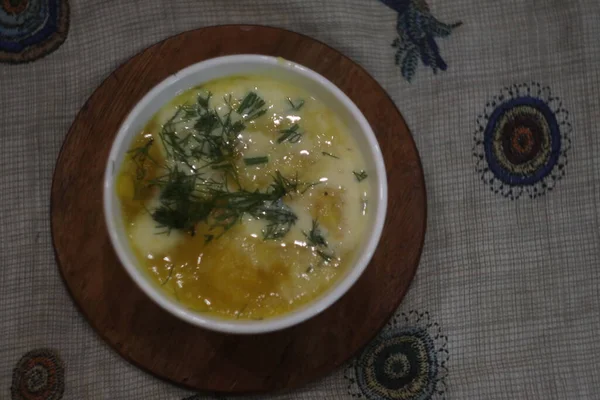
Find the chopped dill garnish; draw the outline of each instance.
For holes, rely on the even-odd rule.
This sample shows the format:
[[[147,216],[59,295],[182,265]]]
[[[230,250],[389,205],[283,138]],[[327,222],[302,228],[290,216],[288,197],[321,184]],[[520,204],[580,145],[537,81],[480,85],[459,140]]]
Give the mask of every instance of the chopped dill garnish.
[[[287,178],[282,175],[278,170],[275,174],[273,177],[273,181],[270,186],[270,193],[274,195],[277,198],[281,198],[289,194],[296,193],[303,194],[311,188],[324,182],[305,183],[299,181],[297,171],[293,178]]]
[[[296,143],[300,141],[302,134],[299,130],[299,126],[298,124],[294,124],[289,128],[281,130],[279,131],[282,135],[278,138],[277,143],[282,143],[287,140],[291,143]]]
[[[261,207],[255,212],[251,213],[255,218],[264,219],[269,222],[263,231],[263,240],[272,240],[281,238],[285,236],[296,222],[298,218],[289,207],[280,200],[269,205]]]
[[[291,107],[293,111],[298,111],[304,106],[305,102],[303,99],[298,100],[296,104],[288,97],[287,100]]]
[[[265,164],[269,162],[269,157],[267,156],[262,156],[258,157],[244,158],[244,162],[246,166],[249,166],[261,164]]]
[[[323,152],[321,153],[325,156],[331,157],[336,159],[340,159],[340,157],[339,157],[327,152]]]
[[[211,224],[211,228],[221,227],[224,233],[239,221],[245,212],[256,219],[267,221],[267,225],[263,233],[264,240],[284,237],[297,220],[297,217],[289,207],[282,202],[276,193],[263,193],[258,191],[250,192],[243,190],[235,192],[225,192],[217,193],[215,197],[215,204],[220,205],[214,214],[214,220]]]
[[[322,233],[317,220],[313,220],[311,230],[307,233],[303,231],[302,233],[306,238],[307,244],[315,249],[316,254],[320,256],[327,263],[334,259],[334,254],[329,254],[322,250],[323,248],[327,248],[328,244],[325,238]]]
[[[199,222],[206,219],[212,210],[212,206],[210,203],[196,202],[189,200],[177,203],[164,203],[157,208],[152,214],[153,219],[159,224],[159,227],[163,227],[169,230],[173,229],[182,230],[188,232],[191,236],[195,236],[195,225]]]
[[[367,173],[363,170],[359,171],[353,171],[353,173],[355,176],[358,182],[360,182],[367,178],[368,177]]]
[[[311,246],[323,246],[327,247],[328,245],[321,231],[317,220],[313,219],[312,223],[312,227],[308,234],[303,231],[303,233],[307,240],[307,243]]]
[[[316,250],[316,253],[326,262],[330,262],[332,259],[333,261],[334,256],[326,253],[321,250]]]
[[[219,124],[219,117],[215,112],[211,112],[207,110],[208,111],[201,115],[200,116],[193,127],[200,133],[207,135],[211,133],[216,129]]]
[[[211,107],[212,93],[205,92],[198,95],[195,103],[180,106],[157,134],[165,150],[166,160],[163,165],[158,165],[159,175],[148,180],[143,166],[147,159],[156,163],[148,154],[153,141],[131,151],[133,160],[139,168],[138,178],[146,189],[159,189],[158,205],[148,211],[162,232],[167,234],[174,230],[182,231],[194,236],[198,224],[205,223],[204,239],[205,245],[217,239],[242,220],[245,215],[264,221],[263,238],[267,240],[279,239],[285,236],[298,220],[297,215],[282,201],[285,197],[304,192],[320,182],[309,184],[299,182],[298,176],[288,177],[275,170],[270,186],[262,190],[248,191],[241,186],[237,176],[241,154],[239,148],[239,135],[246,127],[246,122],[257,118],[266,113],[267,109],[265,101],[252,91],[239,101],[225,95],[226,113],[222,113]],[[296,124],[282,132],[281,142],[288,140],[293,143],[301,138],[300,127]],[[269,156],[242,158],[246,166],[269,163]]]
[[[251,192],[243,189],[236,191],[230,191],[224,182],[218,182],[204,179],[199,175],[188,175],[176,168],[167,175],[151,181],[149,185],[161,187],[160,199],[161,203],[151,214],[160,228],[165,228],[167,233],[172,229],[181,230],[195,236],[195,228],[197,224],[203,222],[207,223],[210,229],[220,229],[222,234],[232,228],[246,214],[258,219],[266,221],[267,225],[263,233],[264,239],[276,239],[285,236],[297,220],[297,215],[280,200],[289,193],[297,191],[298,181],[285,178],[278,170],[273,178],[273,183],[265,192],[255,191]],[[205,244],[221,236],[205,235]]]
[[[197,100],[197,105],[205,109],[208,109],[209,105],[210,98],[212,97],[212,94],[209,90],[204,98],[202,95],[198,95]]]
[[[266,113],[267,109],[263,108],[266,104],[264,100],[254,92],[249,92],[242,101],[235,112],[243,116],[244,120],[249,121],[256,119]]]
[[[135,148],[127,152],[127,153],[131,154],[131,160],[135,163],[136,167],[136,180],[142,180],[146,175],[146,169],[145,165],[147,160],[151,161],[152,163],[157,164],[156,162],[149,154],[150,147],[153,145],[154,139],[151,138],[147,143],[141,146]]]
[[[285,177],[277,170],[273,178],[273,182],[269,188],[270,193],[272,194],[274,198],[279,199],[283,197],[292,192],[297,192],[299,184],[297,173],[293,179],[289,179]]]
[[[208,166],[225,171],[227,175],[237,182],[237,171],[234,165],[235,160],[238,156],[238,134],[245,129],[244,123],[231,107],[227,113],[221,116],[215,109],[210,108],[211,92],[198,95],[196,104],[179,107],[171,119],[164,125],[159,134],[168,159],[179,162],[194,171]],[[183,121],[188,123],[185,131],[177,131],[177,124]]]
[[[197,223],[207,218],[213,207],[210,199],[204,199],[194,196],[198,175],[187,175],[182,171],[177,168],[173,168],[167,175],[148,182],[150,187],[154,186],[162,188],[159,196],[160,204],[151,214],[153,219],[158,223],[158,227],[165,228],[167,233],[173,229],[185,231],[189,233],[193,236],[195,233],[195,227]]]

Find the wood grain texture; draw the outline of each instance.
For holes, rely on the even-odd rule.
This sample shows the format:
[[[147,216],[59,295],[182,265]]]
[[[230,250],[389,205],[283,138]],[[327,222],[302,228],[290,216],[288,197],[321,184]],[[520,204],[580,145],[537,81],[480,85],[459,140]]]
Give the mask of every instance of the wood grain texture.
[[[78,114],[65,140],[55,170],[51,198],[51,218],[53,239],[58,266],[75,303],[99,334],[127,360],[161,378],[194,389],[221,392],[262,392],[292,388],[327,374],[352,356],[374,336],[393,314],[407,290],[416,270],[423,245],[426,223],[426,195],[422,169],[416,147],[405,123],[393,102],[376,81],[362,68],[335,50],[308,37],[280,29],[256,26],[231,25],[206,28],[183,33],[152,46],[127,61],[109,76],[93,94]],[[376,134],[384,155],[389,185],[388,214],[379,247],[363,276],[344,297],[322,314],[296,327],[265,335],[239,336],[214,333],[190,325],[165,312],[138,289],[118,261],[107,235],[102,206],[102,182],[105,165],[112,142],[120,125],[134,105],[153,87],[171,74],[191,64],[217,56],[248,53],[278,56],[304,65],[322,74],[343,90],[363,112]]]

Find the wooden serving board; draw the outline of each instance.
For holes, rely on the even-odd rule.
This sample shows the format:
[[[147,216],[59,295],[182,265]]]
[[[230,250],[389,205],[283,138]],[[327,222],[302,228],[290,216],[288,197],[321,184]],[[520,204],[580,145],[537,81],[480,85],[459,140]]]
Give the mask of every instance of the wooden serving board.
[[[418,154],[409,130],[393,102],[379,84],[360,66],[330,47],[303,35],[275,28],[243,25],[232,25],[204,28],[179,34],[144,50],[123,64],[102,83],[79,112],[65,140],[55,169],[51,198],[51,217],[53,240],[58,265],[67,287],[81,311],[105,341],[130,362],[163,379],[197,390],[234,393],[261,392],[292,388],[327,374],[347,360],[372,339],[395,311],[406,292],[417,268],[423,244],[426,224],[426,198],[423,174]],[[385,158],[389,188],[388,215],[379,247],[363,276],[344,297],[323,313],[298,326],[274,333],[250,336],[238,336],[215,333],[187,324],[164,311],[138,289],[118,261],[108,237],[104,220],[102,200],[102,179],[110,147],[120,125],[134,105],[153,87],[170,75],[193,63],[219,56],[248,53],[278,56],[304,65],[322,74],[343,90],[363,112],[376,134]]]

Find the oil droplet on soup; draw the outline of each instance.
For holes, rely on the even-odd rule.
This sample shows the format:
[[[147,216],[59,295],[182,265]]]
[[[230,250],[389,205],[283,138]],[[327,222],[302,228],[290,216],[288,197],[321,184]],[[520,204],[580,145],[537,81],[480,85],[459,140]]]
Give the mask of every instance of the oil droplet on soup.
[[[134,140],[121,168],[116,187],[130,243],[141,265],[164,290],[190,309],[227,318],[262,319],[289,312],[317,298],[334,285],[354,260],[356,250],[364,239],[370,184],[362,155],[345,124],[327,105],[301,88],[263,76],[238,76],[213,81],[182,93],[156,113]]]

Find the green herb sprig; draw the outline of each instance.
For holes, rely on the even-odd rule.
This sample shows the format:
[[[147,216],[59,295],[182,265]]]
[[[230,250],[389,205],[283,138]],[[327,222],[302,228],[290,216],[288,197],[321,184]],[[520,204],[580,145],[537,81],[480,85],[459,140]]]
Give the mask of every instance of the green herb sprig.
[[[165,150],[167,162],[159,166],[164,174],[144,181],[146,187],[160,190],[158,206],[149,212],[159,228],[163,229],[162,233],[179,230],[195,236],[198,223],[206,223],[209,231],[203,236],[206,244],[218,238],[238,223],[245,214],[267,222],[262,234],[265,240],[279,239],[285,236],[298,219],[295,213],[282,201],[284,197],[306,190],[314,185],[299,182],[297,175],[290,178],[276,171],[271,184],[265,191],[247,191],[238,183],[236,162],[239,158],[239,133],[245,129],[246,123],[266,114],[266,102],[254,92],[248,93],[235,109],[233,100],[230,95],[224,99],[229,109],[225,115],[210,107],[211,92],[199,94],[194,104],[187,104],[178,108],[174,114],[163,126],[158,135]],[[144,179],[146,173],[140,169],[149,158],[156,163],[148,154],[152,141],[131,151],[133,161],[140,165],[139,180]],[[245,165],[257,165],[269,163],[268,156],[243,158]],[[286,140],[299,140],[300,134],[296,124],[283,132]],[[232,177],[237,185],[237,190],[232,190],[227,177]],[[212,179],[213,171],[220,171],[222,179]]]
[[[267,156],[260,156],[258,157],[244,158],[244,162],[246,166],[250,166],[262,164],[265,164],[269,162],[269,157]]]
[[[334,255],[330,252],[323,251],[328,248],[328,244],[320,228],[317,220],[313,218],[311,230],[307,233],[303,231],[303,235],[305,236],[308,245],[315,249],[316,254],[320,256],[327,264],[334,259]]]
[[[291,107],[293,111],[298,111],[304,106],[305,102],[303,99],[298,100],[296,103],[293,102],[291,98],[288,97],[287,100]]]
[[[326,156],[337,159],[339,159],[341,158],[328,152],[322,152],[323,155]]]
[[[319,224],[317,220],[312,220],[312,227],[308,234],[304,232],[303,233],[307,240],[307,243],[311,246],[322,246],[327,247],[328,245],[319,227]]]
[[[302,136],[302,134],[299,130],[299,126],[298,124],[294,124],[289,128],[281,130],[280,129],[281,136],[276,141],[280,144],[286,141],[288,141],[291,143],[295,143],[299,142]]]
[[[236,111],[239,114],[243,116],[244,120],[249,121],[256,119],[265,114],[267,110],[263,108],[266,104],[266,102],[254,92],[251,92],[247,94],[238,107]]]
[[[157,165],[157,162],[151,157],[149,153],[150,149],[153,144],[154,140],[151,138],[147,143],[141,146],[135,148],[127,152],[131,155],[131,160],[135,163],[136,167],[136,179],[141,181],[145,177],[147,172],[146,167],[146,162],[147,160]]]
[[[252,214],[255,218],[268,220],[267,226],[263,230],[263,239],[268,240],[272,240],[281,238],[285,236],[296,222],[298,218],[292,210],[280,200],[276,202],[266,206],[261,207]]]
[[[364,180],[368,177],[368,174],[363,170],[359,171],[353,171],[353,173],[358,182],[360,182]]]
[[[266,220],[267,226],[263,233],[264,239],[274,239],[283,237],[297,221],[297,217],[290,208],[280,200],[287,195],[296,192],[299,184],[297,179],[287,179],[278,170],[273,178],[273,182],[265,192],[243,190],[231,191],[227,188],[226,183],[203,179],[200,175],[187,175],[175,167],[168,175],[155,180],[151,184],[161,187],[160,204],[152,213],[153,219],[158,223],[158,227],[163,228],[167,234],[173,229],[187,232],[195,236],[195,228],[198,223],[204,222],[208,224],[210,230],[220,229],[222,234],[230,229],[239,222],[244,214],[248,214],[257,219]],[[213,234],[211,238],[205,237],[205,242],[209,242],[215,238]]]

